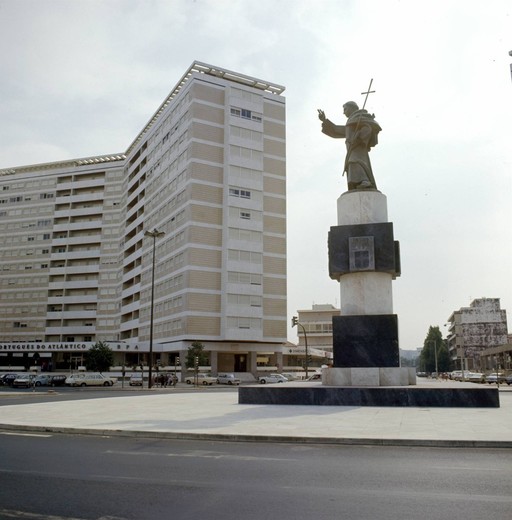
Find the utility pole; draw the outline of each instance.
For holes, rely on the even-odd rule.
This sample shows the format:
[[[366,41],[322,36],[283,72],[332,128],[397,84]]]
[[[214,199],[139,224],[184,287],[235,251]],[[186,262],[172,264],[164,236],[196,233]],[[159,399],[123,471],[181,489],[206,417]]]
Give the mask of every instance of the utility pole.
[[[305,345],[305,363],[306,379],[308,378],[309,360],[308,352],[307,335],[304,326],[299,322],[297,317],[293,315],[292,320],[292,327],[299,326],[300,326],[304,335]]]

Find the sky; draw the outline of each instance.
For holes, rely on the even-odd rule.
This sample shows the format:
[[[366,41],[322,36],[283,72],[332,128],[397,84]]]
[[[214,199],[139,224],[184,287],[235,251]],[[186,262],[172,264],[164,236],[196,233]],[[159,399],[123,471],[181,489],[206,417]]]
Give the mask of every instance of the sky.
[[[371,78],[374,82],[366,106],[382,127],[378,144],[370,153],[378,188],[387,197],[389,221],[393,222],[395,239],[400,241],[402,275],[393,282],[394,312],[398,315],[400,347],[410,351],[422,346],[430,326],[439,326],[444,338],[449,315],[478,297],[500,298],[502,308],[512,314],[512,163],[512,72],[512,3],[508,0],[479,1],[473,0],[257,0],[0,0],[0,168],[124,152],[192,63],[196,60],[286,86],[287,148],[288,319],[315,304],[340,304],[339,284],[328,276],[327,235],[330,227],[337,225],[337,198],[348,188],[343,174],[344,140],[333,140],[322,134],[316,110],[321,107],[336,124],[344,124],[342,104],[352,99],[362,105]],[[290,325],[288,339],[296,344],[297,332]]]

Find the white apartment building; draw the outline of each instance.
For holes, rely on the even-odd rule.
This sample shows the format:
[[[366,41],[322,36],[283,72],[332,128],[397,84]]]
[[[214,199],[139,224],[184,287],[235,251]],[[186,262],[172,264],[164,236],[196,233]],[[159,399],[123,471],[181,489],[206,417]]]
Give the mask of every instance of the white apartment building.
[[[66,368],[79,361],[85,350],[98,341],[110,342],[119,365],[148,364],[151,319],[153,315],[153,352],[160,365],[172,365],[178,355],[183,359],[191,342],[200,341],[209,353],[212,371],[256,372],[259,362],[282,366],[283,345],[286,338],[286,159],[284,87],[195,61],[125,152],[69,161],[0,169],[0,368],[52,363],[53,368]],[[144,234],[154,229],[165,234],[155,239]],[[155,253],[154,285],[152,262]]]
[[[304,355],[307,341],[308,353],[312,360],[313,366],[318,366],[332,361],[333,343],[332,316],[340,316],[340,309],[330,304],[313,304],[311,309],[303,309],[297,311],[299,324],[297,331],[299,341],[297,349],[294,350],[294,354],[299,357]]]

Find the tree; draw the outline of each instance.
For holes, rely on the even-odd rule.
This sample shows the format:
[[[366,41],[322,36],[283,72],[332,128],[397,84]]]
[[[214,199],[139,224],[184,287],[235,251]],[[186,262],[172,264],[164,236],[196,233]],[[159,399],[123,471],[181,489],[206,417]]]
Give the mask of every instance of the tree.
[[[87,370],[101,372],[108,371],[113,364],[113,353],[108,345],[100,341],[95,344],[85,355],[85,365]]]
[[[209,360],[208,356],[204,350],[204,346],[200,342],[196,341],[188,348],[186,359],[185,362],[186,367],[190,369],[196,367],[196,356],[198,359],[198,365],[209,365]]]
[[[424,345],[420,355],[420,367],[426,372],[432,372],[436,371],[436,350],[437,352],[437,368],[438,372],[447,372],[451,370],[451,361],[445,340],[442,339],[442,335],[438,326],[434,327],[430,325],[428,333],[424,341]]]

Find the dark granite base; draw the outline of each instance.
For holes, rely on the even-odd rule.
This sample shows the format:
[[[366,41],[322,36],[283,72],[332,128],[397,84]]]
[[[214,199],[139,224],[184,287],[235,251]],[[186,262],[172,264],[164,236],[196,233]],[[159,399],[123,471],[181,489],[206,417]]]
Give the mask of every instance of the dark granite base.
[[[243,386],[239,388],[239,404],[339,406],[351,406],[434,407],[500,407],[498,389],[492,388],[426,388],[416,387],[329,387],[320,385],[300,387],[285,384],[274,386]]]
[[[332,320],[333,332],[333,367],[396,367],[400,366],[398,339],[398,320],[397,315],[363,315],[333,316]]]

